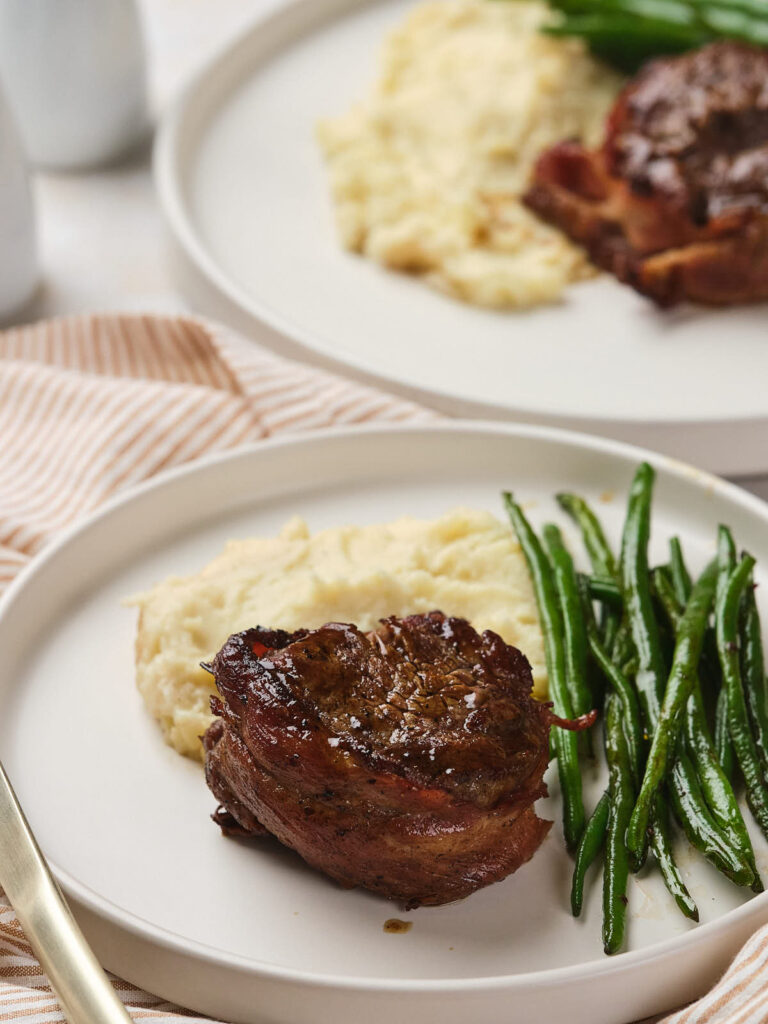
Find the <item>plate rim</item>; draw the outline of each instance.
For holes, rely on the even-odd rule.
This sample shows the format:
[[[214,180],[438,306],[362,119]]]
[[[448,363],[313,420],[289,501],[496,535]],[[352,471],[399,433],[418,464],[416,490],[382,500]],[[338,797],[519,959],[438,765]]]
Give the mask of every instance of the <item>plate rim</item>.
[[[240,54],[251,49],[260,34],[292,27],[290,43],[307,37],[313,30],[312,24],[327,25],[360,7],[360,0],[280,0],[255,16],[223,43],[190,76],[159,121],[153,145],[152,170],[160,208],[173,239],[196,274],[224,300],[229,316],[247,319],[265,329],[258,340],[272,350],[351,377],[370,386],[384,388],[449,414],[486,420],[505,419],[615,436],[634,444],[644,427],[659,432],[731,429],[768,431],[768,408],[763,414],[734,414],[712,416],[650,417],[643,415],[592,415],[574,411],[555,413],[518,404],[514,406],[463,396],[446,389],[393,377],[352,352],[340,357],[315,333],[292,322],[291,317],[275,309],[240,286],[216,262],[197,229],[186,191],[183,152],[187,133],[199,138],[187,124],[198,100]],[[238,63],[234,86],[230,83],[212,106],[218,111],[243,80],[243,72]],[[301,24],[302,12],[314,12],[308,28]],[[366,8],[383,4],[388,0],[361,0]],[[705,441],[696,446],[698,451],[706,452]],[[316,16],[321,4],[326,13],[321,17]],[[274,52],[283,52],[285,45],[279,44]],[[737,472],[752,472],[739,466]]]
[[[754,896],[721,917],[647,947],[573,965],[507,975],[455,979],[445,978],[408,979],[342,975],[292,968],[222,950],[161,927],[99,895],[92,888],[48,860],[55,877],[77,904],[103,921],[167,951],[218,968],[234,969],[262,979],[349,992],[398,994],[477,993],[503,990],[517,992],[619,975],[660,959],[669,953],[688,953],[750,918],[760,918],[755,927],[768,922],[768,891]],[[0,598],[0,621],[31,580],[44,571],[61,550],[119,509],[153,491],[173,486],[177,479],[196,475],[218,465],[252,458],[265,450],[305,447],[365,435],[398,435],[410,433],[449,434],[457,433],[494,434],[520,439],[528,438],[621,458],[628,462],[648,461],[657,471],[713,491],[768,521],[768,504],[739,486],[670,456],[618,441],[554,427],[487,420],[454,420],[423,423],[366,424],[356,428],[335,427],[277,436],[202,457],[164,471],[110,498],[102,506],[65,530],[29,561]]]

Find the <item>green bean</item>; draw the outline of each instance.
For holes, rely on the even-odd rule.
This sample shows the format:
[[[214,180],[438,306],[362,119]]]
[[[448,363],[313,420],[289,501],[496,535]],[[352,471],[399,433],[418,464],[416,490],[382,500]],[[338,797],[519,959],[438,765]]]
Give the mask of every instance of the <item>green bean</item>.
[[[751,844],[727,773],[723,768],[716,749],[711,740],[705,714],[699,681],[697,680],[686,707],[685,724],[686,743],[700,781],[703,796],[716,824],[722,831],[740,857],[749,865],[755,876],[753,887],[757,892],[762,890]],[[668,590],[666,579],[654,578],[656,590],[673,625],[677,629],[683,613],[676,596]]]
[[[706,696],[705,707],[714,707],[721,685],[721,675],[713,626],[707,626],[704,636],[699,680],[702,688],[702,697]],[[692,582],[685,563],[679,539],[675,537],[670,541],[670,566],[675,593],[678,600],[683,607],[686,603],[692,590]]]
[[[746,16],[742,11],[731,9],[722,3],[708,6],[701,13],[701,21],[711,30],[713,35],[728,38],[744,39],[754,44],[765,46],[768,42],[768,23]]]
[[[553,24],[546,24],[541,30],[549,34],[580,36],[586,40],[593,52],[622,70],[633,73],[649,58],[692,50],[720,38],[738,39],[760,46],[768,46],[768,13],[764,0],[550,0],[550,6],[560,13],[561,19]]]
[[[765,0],[687,0],[691,7],[697,9],[707,9],[714,6],[727,8],[758,19],[764,19],[767,13],[765,4]]]
[[[710,32],[691,26],[670,24],[662,21],[638,18],[632,15],[617,13],[603,14],[599,13],[567,16],[558,24],[544,26],[541,31],[548,35],[581,37],[587,42],[594,53],[623,72],[633,74],[650,57],[662,54],[678,53],[697,48],[711,39]]]
[[[728,726],[728,693],[726,687],[721,687],[716,698],[715,715],[715,746],[720,764],[729,779],[733,779],[735,767],[735,756]],[[716,594],[716,607],[720,600],[730,575],[736,563],[736,547],[730,528],[721,524],[718,529],[717,553],[719,572]]]
[[[727,689],[723,688],[718,692],[715,715],[714,741],[716,754],[724,773],[729,780],[733,779],[735,767],[735,757],[728,727],[728,694]]]
[[[539,540],[521,509],[510,493],[504,492],[503,499],[510,519],[526,559],[536,599],[543,636],[550,692],[556,714],[563,718],[573,718],[573,708],[566,682],[566,666],[562,635],[563,626],[552,571]],[[555,727],[554,737],[563,804],[563,817],[566,845],[571,851],[577,847],[584,827],[584,813],[581,778],[578,761],[577,735]]]
[[[654,594],[665,612],[672,628],[676,631],[682,618],[685,601],[681,603],[677,596],[674,585],[669,575],[661,571],[661,567],[657,567],[652,571],[651,576]]]
[[[673,661],[659,719],[655,729],[640,791],[627,833],[627,846],[633,859],[640,860],[645,849],[648,823],[655,795],[673,761],[683,712],[696,680],[704,633],[714,597],[718,568],[714,560],[704,571],[695,585],[678,627]]]
[[[599,601],[614,610],[620,611],[622,608],[622,599],[620,587],[612,580],[605,577],[594,576],[586,577],[590,594],[593,599]]]
[[[603,884],[603,942],[606,955],[618,952],[623,942],[626,916],[626,892],[629,870],[627,849],[624,839],[634,800],[634,791],[631,780],[631,771],[622,723],[619,700],[611,693],[606,697],[605,720],[605,742],[609,776],[610,807],[606,837]]]
[[[674,809],[690,843],[696,848],[736,885],[749,886],[755,882],[755,875],[750,867],[723,837],[709,814],[701,812],[706,804],[696,772],[688,755],[679,747],[677,757],[672,768],[670,789]]]
[[[683,799],[683,794],[679,792],[675,793],[683,783],[681,773],[673,773],[671,781],[673,796],[677,795],[676,806],[682,816],[681,823],[693,845],[705,853],[709,848],[712,833],[718,831],[718,826],[707,802],[707,794],[702,791],[700,795],[689,793],[687,799]],[[665,576],[663,574],[655,580],[657,591],[662,599],[662,604],[671,624],[676,629],[683,616],[683,610]],[[737,843],[735,845],[726,839],[726,843],[731,847],[731,852],[728,856],[728,863],[735,863],[740,860],[744,861]],[[706,722],[702,710],[702,722],[706,730]],[[695,757],[698,751],[693,751]],[[758,878],[756,884],[760,884]]]
[[[699,757],[714,758],[728,786],[728,790],[732,793],[730,782],[733,772],[733,750],[728,737],[727,700],[727,691],[722,689],[718,694],[717,712],[715,722],[715,743],[711,740],[699,684],[696,692],[689,697],[687,709],[689,718],[691,711],[691,703],[695,697],[697,704],[696,713],[701,734],[706,735],[708,742],[707,747],[696,744],[696,761],[699,775],[706,770],[706,765],[698,761]],[[667,580],[654,574],[653,582],[656,595],[663,605],[673,627],[677,629],[683,614],[677,595],[673,593]],[[709,652],[705,649],[700,662],[702,669],[706,664],[710,672],[713,667],[709,666]],[[702,786],[709,807],[717,817],[717,809],[708,795],[706,786]],[[712,638],[709,629],[705,637],[705,648],[708,647],[707,640]],[[689,736],[688,747],[693,757],[692,743]]]
[[[666,886],[682,913],[690,919],[698,922],[699,917],[698,909],[683,881],[673,856],[667,806],[662,800],[657,799],[652,821],[651,847],[658,863]]]
[[[670,558],[669,566],[675,594],[679,602],[684,606],[688,600],[693,586],[691,577],[685,564],[680,541],[676,535],[669,540]]]
[[[768,697],[765,672],[760,618],[756,603],[754,585],[750,582],[743,597],[740,630],[740,638],[741,672],[749,716],[756,745],[764,773],[768,772]]]
[[[646,731],[653,737],[660,713],[660,697],[665,679],[664,670],[648,575],[647,548],[650,526],[650,506],[654,473],[650,466],[643,464],[638,469],[631,488],[622,544],[622,589],[638,660],[636,682],[645,718]],[[670,778],[670,789],[676,811],[691,842],[702,851],[714,850],[715,857],[720,851],[724,865],[728,865],[732,851],[719,849],[724,845],[708,811],[699,788],[692,794],[684,790],[685,773],[672,771]],[[632,855],[633,867],[640,868],[645,858],[647,832],[636,836],[637,852]]]
[[[650,531],[650,514],[653,484],[655,475],[649,464],[643,462],[638,468],[631,486],[622,541],[620,565],[622,593],[631,636],[638,659],[636,682],[647,731],[652,736],[658,720],[666,675],[660,647],[658,627],[654,612],[650,586],[647,550]]]
[[[672,852],[672,844],[669,826],[669,814],[666,802],[658,792],[651,815],[650,845],[658,863],[666,886],[682,913],[687,917],[695,921],[699,920],[698,909],[683,882]],[[664,573],[659,573],[657,586],[664,598],[662,602],[671,624],[675,630],[684,612],[672,591],[671,579]],[[696,835],[695,819],[693,817],[688,823],[690,832]]]
[[[572,708],[576,716],[583,716],[593,709],[594,703],[587,681],[587,639],[577,578],[572,559],[564,544],[560,529],[552,524],[546,524],[542,532],[544,543],[551,565],[563,623],[563,643],[565,655],[566,681],[571,697]]]
[[[576,852],[571,892],[571,904],[572,912],[575,917],[579,917],[583,906],[583,895],[586,872],[599,853],[603,844],[608,823],[610,800],[609,792],[605,791],[602,795],[586,825]]]
[[[558,503],[580,528],[583,541],[592,565],[593,573],[597,576],[618,581],[618,572],[615,560],[598,518],[584,499],[576,495],[568,493],[560,493],[555,496]]]
[[[579,496],[568,493],[560,493],[555,496],[560,506],[570,517],[578,527],[594,573],[598,577],[619,583],[618,569],[614,555],[606,538],[601,524],[597,516],[585,500]],[[601,623],[604,642],[610,651],[619,627],[620,615],[615,613],[611,608],[605,608]]]
[[[643,737],[638,703],[634,689],[624,673],[611,659],[600,640],[586,585],[582,582],[582,604],[587,637],[590,651],[598,667],[620,701],[623,713],[623,724],[634,782],[639,786],[643,747]]]
[[[722,524],[718,526],[717,556],[719,571],[716,593],[716,603],[720,601],[723,592],[727,584],[729,576],[736,564],[736,546],[730,529]]]
[[[638,659],[633,647],[629,628],[625,620],[622,620],[612,644],[609,648],[608,639],[604,641],[614,663],[620,666],[626,675],[636,676],[638,669]]]
[[[715,822],[741,859],[751,868],[754,878],[752,887],[755,892],[763,891],[752,845],[732,787],[719,762],[707,726],[700,689],[698,683],[694,687],[686,708],[684,733],[687,747],[693,762],[703,795]]]
[[[751,556],[745,554],[730,574],[718,597],[716,611],[716,626],[717,642],[727,697],[728,728],[735,754],[745,780],[747,799],[751,811],[764,835],[768,838],[768,795],[756,745],[750,730],[747,709],[740,674],[738,643],[738,614],[741,597],[749,581],[755,562]]]

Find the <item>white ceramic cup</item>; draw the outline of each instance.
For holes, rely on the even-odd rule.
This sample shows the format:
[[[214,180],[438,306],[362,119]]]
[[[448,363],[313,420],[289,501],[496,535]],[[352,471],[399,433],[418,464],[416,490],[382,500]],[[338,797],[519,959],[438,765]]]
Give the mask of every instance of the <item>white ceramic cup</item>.
[[[0,0],[0,66],[9,102],[14,110],[27,154],[34,164],[51,168],[72,169],[102,164],[116,159],[136,143],[147,128],[146,58],[139,14],[135,0]]]
[[[3,94],[0,89],[0,323],[8,322],[19,309],[31,298],[38,281],[38,267],[35,210],[28,172],[16,124]]]

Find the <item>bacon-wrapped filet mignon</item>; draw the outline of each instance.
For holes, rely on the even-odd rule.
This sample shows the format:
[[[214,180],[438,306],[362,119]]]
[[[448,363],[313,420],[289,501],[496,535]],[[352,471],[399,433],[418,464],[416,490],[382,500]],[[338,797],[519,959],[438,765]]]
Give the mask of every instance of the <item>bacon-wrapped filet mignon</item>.
[[[566,141],[545,152],[539,159],[525,202],[535,211],[586,247],[594,262],[665,307],[686,299],[707,304],[722,305],[768,299],[768,51],[734,42],[717,42],[687,55],[651,61],[624,89],[609,116],[605,141],[598,151],[589,151],[576,142]]]
[[[489,630],[480,636],[467,621],[436,613],[385,619],[378,629],[365,635],[352,625],[330,623],[318,629],[291,633],[256,628],[231,636],[211,666],[221,698],[212,698],[212,710],[219,716],[205,733],[206,778],[221,807],[214,817],[226,832],[243,835],[271,833],[314,866],[346,886],[362,886],[410,906],[446,904],[507,876],[532,856],[551,827],[534,813],[533,802],[547,792],[542,777],[547,764],[549,728],[554,722],[573,729],[589,723],[560,722],[547,706],[531,698],[531,669],[524,655]]]

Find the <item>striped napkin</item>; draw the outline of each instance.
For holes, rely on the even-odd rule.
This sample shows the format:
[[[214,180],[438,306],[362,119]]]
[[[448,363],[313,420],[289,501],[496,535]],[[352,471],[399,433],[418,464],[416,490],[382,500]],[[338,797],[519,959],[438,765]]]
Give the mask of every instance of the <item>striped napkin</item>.
[[[0,591],[51,538],[109,498],[162,470],[201,456],[281,433],[370,422],[428,421],[437,415],[390,395],[260,352],[235,334],[197,319],[130,316],[82,316],[0,332]],[[768,926],[749,941],[724,977],[707,997],[666,1019],[665,1024],[756,1024],[768,1021]],[[0,889],[0,1023],[57,1024],[65,1020],[15,916]],[[116,978],[112,981],[135,1020],[172,1021],[199,1019]]]

